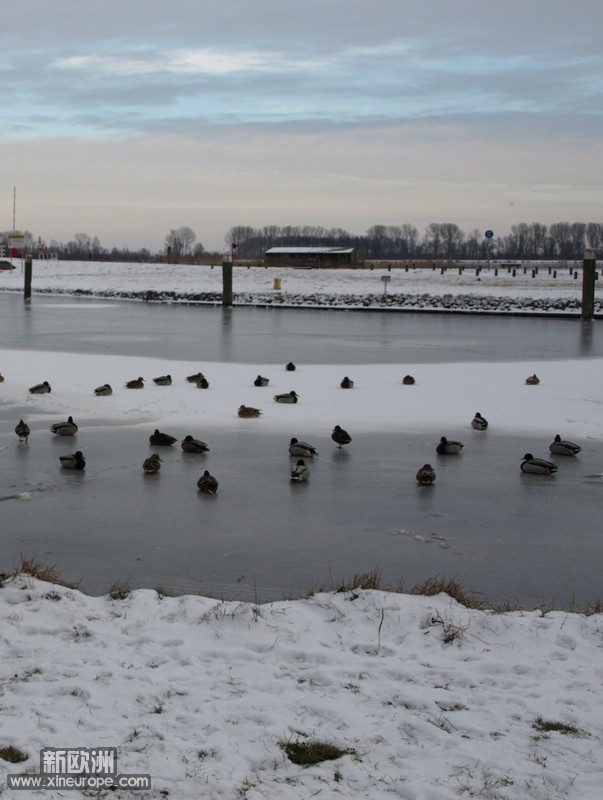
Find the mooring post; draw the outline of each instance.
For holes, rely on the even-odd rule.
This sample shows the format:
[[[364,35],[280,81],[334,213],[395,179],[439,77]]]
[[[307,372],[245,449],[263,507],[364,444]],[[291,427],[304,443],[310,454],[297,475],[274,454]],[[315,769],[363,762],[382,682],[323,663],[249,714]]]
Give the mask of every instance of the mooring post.
[[[24,300],[31,300],[32,267],[32,256],[28,254],[25,258],[24,283]]]
[[[583,268],[582,293],[582,312],[581,316],[582,320],[592,320],[594,316],[595,273],[595,266],[596,266],[594,249],[588,248],[584,251]]]
[[[232,289],[233,277],[232,252],[226,252],[223,257],[222,267],[223,287],[223,300],[222,305],[226,307],[232,307]]]

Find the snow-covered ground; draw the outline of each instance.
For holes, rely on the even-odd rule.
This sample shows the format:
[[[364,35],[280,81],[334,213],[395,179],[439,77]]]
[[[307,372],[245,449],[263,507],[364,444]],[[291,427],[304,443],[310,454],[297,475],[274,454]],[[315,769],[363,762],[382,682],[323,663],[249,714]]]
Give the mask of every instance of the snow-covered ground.
[[[603,616],[556,611],[496,612],[464,608],[446,595],[423,597],[370,590],[316,595],[308,599],[257,605],[192,596],[166,597],[153,590],[138,590],[121,599],[90,597],[71,589],[18,574],[5,580],[0,590],[0,793],[7,797],[83,797],[281,800],[318,798],[432,800],[475,796],[489,800],[593,800],[600,796],[603,709],[600,699],[603,677]],[[400,370],[390,365],[356,367],[354,391],[344,392],[332,385],[333,366],[303,365],[304,396],[294,411],[300,428],[307,430],[333,416],[333,403],[345,401],[346,421],[363,430],[405,425],[458,424],[479,407],[499,429],[559,431],[569,439],[603,436],[603,370],[600,358],[529,364],[542,380],[539,386],[525,386],[526,364],[418,365],[414,387],[402,387]],[[15,408],[28,408],[34,448],[37,429],[70,413],[85,424],[106,413],[116,424],[165,423],[177,415],[182,423],[199,418],[199,392],[182,379],[201,365],[176,361],[172,387],[155,387],[149,379],[166,371],[158,360],[18,351],[0,348],[0,414],[4,459],[19,445],[12,431]],[[220,268],[135,265],[58,264],[40,261],[34,265],[34,291],[188,292],[221,291]],[[95,793],[6,789],[6,774],[38,772],[40,748],[118,747],[118,773],[150,773],[153,789],[135,792],[125,789]],[[235,413],[241,403],[256,404],[257,392],[288,390],[291,375],[282,371],[268,389],[241,396],[250,365],[213,364],[211,392],[203,393],[203,423],[234,427],[260,425],[269,432],[290,429],[290,409],[271,402],[259,420],[240,420]],[[341,281],[343,294],[365,295],[382,282],[377,272],[280,271],[283,289],[295,296],[334,296]],[[414,292],[429,294],[446,279],[446,293],[454,293],[453,280],[495,297],[499,289],[463,276],[392,273],[391,285],[414,280]],[[311,767],[292,764],[281,744],[328,741],[347,753]],[[272,293],[273,271],[235,270],[235,291]],[[579,293],[575,282],[557,277],[553,297],[567,300]],[[20,289],[21,274],[0,272],[0,289]],[[54,386],[51,395],[30,396],[28,386],[45,378]],[[140,392],[124,389],[123,382],[142,374],[150,384]],[[106,380],[115,386],[112,397],[95,398],[92,389]],[[1,756],[12,745],[26,760],[11,764]],[[398,419],[400,392],[404,392],[404,420]],[[519,279],[530,286],[544,277]],[[15,565],[0,563],[0,571],[10,572]]]
[[[441,269],[388,268],[386,264],[376,269],[317,269],[273,268],[234,266],[233,271],[234,305],[259,305],[382,308],[548,313],[580,313],[582,265],[577,263],[533,262],[513,271],[493,264],[478,271],[475,266],[447,269],[443,275]],[[32,290],[176,301],[221,302],[222,284],[222,268],[219,263],[213,266],[43,261],[33,262]],[[16,269],[0,272],[0,290],[23,290],[22,263],[15,260]],[[596,314],[603,310],[597,298]],[[280,289],[275,289],[275,280],[280,281]]]

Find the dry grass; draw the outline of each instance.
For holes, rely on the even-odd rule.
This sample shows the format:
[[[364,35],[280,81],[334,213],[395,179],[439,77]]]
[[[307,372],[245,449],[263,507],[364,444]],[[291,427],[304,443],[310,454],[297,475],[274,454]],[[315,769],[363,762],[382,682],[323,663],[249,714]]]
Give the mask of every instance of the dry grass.
[[[279,742],[280,747],[283,749],[290,761],[297,765],[308,766],[324,762],[330,760],[335,760],[345,755],[355,754],[355,751],[348,749],[342,749],[327,741],[313,740],[305,742]]]
[[[79,589],[81,581],[76,583],[64,581],[61,577],[62,573],[55,565],[47,565],[43,564],[32,557],[26,559],[21,553],[20,560],[20,564],[14,569],[14,576],[21,575],[28,575],[42,581],[64,586],[71,589]]]
[[[438,575],[424,580],[417,583],[410,592],[414,595],[433,596],[441,593],[445,593],[462,605],[471,609],[484,609],[487,605],[487,601],[483,598],[478,598],[475,593],[465,589],[456,578],[447,578]]]
[[[576,725],[572,723],[566,723],[550,720],[546,720],[539,716],[533,723],[533,727],[540,732],[556,732],[569,735],[580,735],[580,731]]]
[[[19,763],[27,760],[29,756],[21,751],[17,748],[11,745],[6,747],[0,748],[0,759],[12,763]]]

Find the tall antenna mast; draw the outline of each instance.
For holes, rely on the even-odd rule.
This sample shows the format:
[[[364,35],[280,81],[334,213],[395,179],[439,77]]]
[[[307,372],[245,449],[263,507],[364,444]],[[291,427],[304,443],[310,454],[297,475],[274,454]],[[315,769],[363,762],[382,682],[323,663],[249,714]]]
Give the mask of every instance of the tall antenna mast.
[[[15,224],[16,226],[16,187],[13,187],[13,224],[12,228],[14,232],[16,229]]]

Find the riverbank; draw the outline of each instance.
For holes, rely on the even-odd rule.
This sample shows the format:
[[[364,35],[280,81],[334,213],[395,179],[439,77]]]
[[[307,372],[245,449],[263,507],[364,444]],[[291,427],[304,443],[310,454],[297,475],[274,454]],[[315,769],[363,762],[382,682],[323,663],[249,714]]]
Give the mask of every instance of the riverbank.
[[[560,266],[552,262],[516,269],[496,267],[445,269],[382,268],[366,269],[313,269],[246,267],[233,267],[233,306],[299,307],[480,313],[559,315],[579,316],[581,305],[581,265]],[[32,292],[123,299],[132,299],[148,302],[217,304],[222,303],[222,267],[217,265],[130,264],[132,263],[35,261],[33,265]],[[0,291],[23,292],[22,266],[14,270],[0,272]],[[596,298],[595,316],[603,316],[603,302]]]

